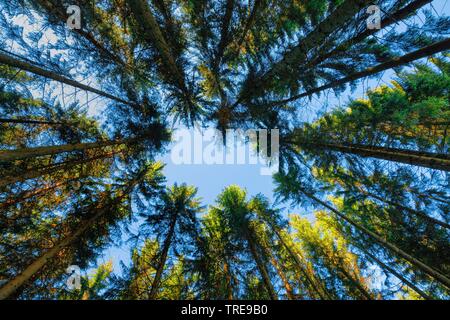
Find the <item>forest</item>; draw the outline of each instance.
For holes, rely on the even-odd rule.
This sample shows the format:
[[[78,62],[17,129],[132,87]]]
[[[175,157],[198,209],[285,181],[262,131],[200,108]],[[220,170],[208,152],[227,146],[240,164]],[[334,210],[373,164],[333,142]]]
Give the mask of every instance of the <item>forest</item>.
[[[0,300],[450,300],[450,163],[448,131],[450,127],[450,2],[441,0],[23,0],[0,0]],[[231,129],[279,129],[278,171],[271,176],[272,194],[254,192],[237,183],[225,185],[212,202],[204,200],[197,185],[167,178],[167,156],[173,145],[173,135],[181,128],[213,128],[222,134]],[[123,246],[130,256],[116,267],[105,253],[113,246]],[[70,281],[73,265],[80,270],[78,281]],[[197,177],[198,181],[219,180],[207,175]],[[252,143],[250,147],[259,152],[264,146]],[[370,25],[379,18],[379,27]]]

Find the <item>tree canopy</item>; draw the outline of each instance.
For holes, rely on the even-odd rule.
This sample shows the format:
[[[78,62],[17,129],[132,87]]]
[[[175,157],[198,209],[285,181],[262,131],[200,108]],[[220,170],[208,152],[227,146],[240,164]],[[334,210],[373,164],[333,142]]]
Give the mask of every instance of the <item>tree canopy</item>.
[[[115,299],[119,300],[190,299],[278,299],[301,300],[450,299],[449,137],[450,111],[450,18],[430,0],[306,0],[95,0],[9,0],[0,5],[0,299]],[[204,203],[196,186],[177,181],[170,185],[164,176],[165,164],[159,160],[171,150],[174,131],[184,128],[214,128],[224,134],[231,129],[279,129],[279,170],[273,176],[273,202],[264,193],[251,194],[239,185],[226,186],[213,203]],[[112,244],[129,248],[131,258],[115,271],[111,261],[100,263],[99,258]],[[82,269],[79,288],[69,287],[67,267],[75,265]],[[367,8],[374,3],[380,11],[380,28],[369,28]],[[69,5],[80,7],[80,27],[69,27]],[[311,120],[304,116],[307,111],[315,114]]]

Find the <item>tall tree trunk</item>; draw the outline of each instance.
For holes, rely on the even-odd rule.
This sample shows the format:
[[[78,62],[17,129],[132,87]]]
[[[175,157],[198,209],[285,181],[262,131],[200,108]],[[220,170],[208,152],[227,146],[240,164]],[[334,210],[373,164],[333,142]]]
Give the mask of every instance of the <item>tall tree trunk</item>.
[[[156,47],[161,57],[162,62],[166,69],[175,79],[175,83],[179,89],[186,93],[187,89],[182,71],[178,67],[175,60],[158,24],[149,7],[145,0],[129,0],[128,2],[134,17],[138,23],[140,30],[148,42]]]
[[[416,60],[450,49],[450,39],[446,39],[441,41],[407,54],[400,57],[395,57],[385,62],[358,72],[352,74],[343,78],[336,80],[324,85],[312,89],[300,94],[293,96],[289,98],[269,103],[270,106],[280,106],[299,99],[304,98],[328,89],[338,87],[350,82],[374,75],[383,71],[405,65]]]
[[[15,205],[29,199],[34,197],[38,197],[45,194],[50,191],[55,189],[63,185],[68,183],[69,181],[74,179],[70,179],[70,180],[58,182],[53,184],[54,185],[47,186],[29,191],[25,191],[13,197],[8,198],[4,202],[0,204],[0,210],[2,210]],[[1,184],[0,182],[0,186],[2,186]]]
[[[388,121],[377,124],[377,129],[389,135],[400,136],[404,136],[410,138],[417,138],[418,136],[422,136],[425,138],[433,138],[435,139],[440,138],[445,142],[446,132],[450,123],[442,122],[438,122],[434,123],[428,122],[417,123],[415,128],[405,128],[400,125],[394,124]],[[374,128],[368,125],[368,129],[372,129]]]
[[[12,161],[30,158],[57,154],[66,152],[81,151],[109,146],[126,144],[130,144],[136,142],[140,138],[130,138],[132,139],[110,140],[88,143],[81,143],[51,146],[35,147],[26,148],[14,150],[4,150],[0,151],[0,161]]]
[[[234,0],[227,0],[226,3],[225,14],[222,20],[220,39],[220,41],[217,49],[217,53],[215,59],[214,64],[216,67],[219,66],[222,60],[225,49],[228,45],[230,42],[230,31],[229,29],[234,7]]]
[[[432,298],[420,289],[394,269],[384,263],[366,250],[360,248],[366,255],[383,269],[384,269],[392,274],[409,287],[417,293],[422,297],[427,300],[431,300],[434,298]]]
[[[354,37],[349,39],[343,43],[339,45],[332,50],[327,53],[323,52],[317,55],[316,59],[311,59],[306,65],[301,68],[302,71],[308,70],[315,67],[327,59],[341,53],[346,51],[353,45],[359,43],[369,36],[375,34],[381,30],[374,28],[372,29],[366,29],[362,32],[358,34]],[[429,3],[433,0],[415,0],[410,3],[404,7],[391,14],[386,15],[381,21],[381,25],[383,29],[408,17],[417,10]]]
[[[302,39],[300,39],[299,44],[285,54],[283,58],[272,67],[263,77],[263,79],[269,79],[275,76],[283,76],[288,68],[309,60],[307,58],[307,53],[312,49],[322,45],[325,40],[329,35],[338,30],[358,13],[373,2],[370,0],[346,0],[340,5],[311,32]]]
[[[448,201],[448,200],[437,197],[427,194],[415,193],[421,196],[422,197],[431,199],[436,201],[439,202],[449,205],[450,205],[450,201]]]
[[[126,69],[127,67],[126,63],[118,56],[111,51],[111,50],[106,48],[104,44],[97,40],[93,34],[85,30],[81,29],[73,29],[72,31],[78,34],[87,40],[103,55]],[[37,0],[36,2],[49,14],[59,18],[60,22],[66,24],[67,16],[62,7],[57,3],[53,1],[45,0]]]
[[[240,51],[240,47],[241,47],[249,31],[255,22],[257,13],[263,1],[264,0],[255,0],[253,7],[247,20],[246,21],[243,31],[241,36],[237,42],[236,46],[237,48],[237,55],[239,55]]]
[[[26,119],[8,118],[0,118],[0,123],[9,123],[28,124],[47,125],[73,125],[67,122],[66,122],[44,121],[31,119]]]
[[[366,195],[370,197],[397,208],[403,210],[420,217],[429,222],[433,224],[436,224],[447,229],[450,229],[450,224],[444,222],[429,216],[429,215],[425,214],[424,212],[412,209],[396,202],[391,201],[385,198],[379,196],[370,192],[365,191],[361,189],[361,192]]]
[[[404,259],[409,262],[414,266],[421,270],[427,274],[440,282],[449,288],[450,288],[450,279],[446,276],[435,270],[419,260],[405,252],[401,249],[389,242],[384,239],[377,234],[362,226],[358,224],[325,202],[322,201],[316,197],[312,194],[302,189],[299,190],[308,197],[316,202],[321,206],[329,210],[348,223],[354,227],[359,231],[365,234],[371,238],[380,245],[386,248]]]
[[[49,261],[59,252],[65,247],[70,245],[72,243],[91,226],[95,223],[95,222],[106,210],[103,208],[92,218],[81,225],[79,229],[72,234],[56,244],[49,250],[38,258],[31,264],[21,273],[7,283],[7,284],[0,288],[0,300],[6,299],[16,290],[20,287],[33,276],[38,273],[45,264]]]
[[[108,204],[98,209],[93,209],[97,211],[92,217],[80,223],[80,226],[71,234],[59,241],[50,249],[35,260],[19,274],[0,288],[0,300],[6,299],[11,295],[19,288],[23,286],[28,280],[34,276],[53,258],[64,248],[71,245],[74,242],[85,232],[97,222],[100,218],[111,210],[111,205],[118,203],[131,192],[135,185],[145,177],[145,169],[134,178],[124,190],[121,196],[118,197]]]
[[[126,58],[121,57],[118,52],[114,52],[103,43],[101,39],[97,39],[93,33],[88,31],[84,29],[73,29],[72,31],[78,34],[86,40],[91,43],[93,47],[99,51],[97,52],[107,60],[112,61],[118,66],[122,67],[126,71],[135,75],[141,79],[148,81],[142,74],[142,70],[138,70],[135,66],[128,64]],[[38,0],[39,4],[50,14],[57,16],[60,20],[60,22],[65,24],[67,18],[66,14],[59,5],[53,2],[45,0]],[[84,3],[87,5],[89,3]]]
[[[304,269],[299,257],[285,241],[280,233],[280,232],[272,223],[268,222],[272,230],[275,234],[283,246],[294,260],[297,266],[305,277],[308,283],[321,300],[325,300],[326,299],[323,293],[319,289],[309,275],[308,276],[307,270]],[[327,293],[325,289],[324,288],[324,292]],[[331,299],[332,298],[328,296],[328,298],[330,298]]]
[[[174,234],[175,230],[176,222],[177,222],[178,214],[174,214],[172,218],[167,236],[164,242],[160,260],[158,264],[157,271],[154,278],[149,296],[150,301],[151,300],[155,299],[157,294],[164,269],[166,263],[168,252],[170,248]]]
[[[443,195],[444,198],[439,197],[441,196],[436,196],[432,194],[428,193],[423,193],[409,187],[407,187],[406,190],[411,193],[415,194],[418,198],[425,199],[431,199],[444,204],[450,205],[450,198],[449,198],[445,195]]]
[[[24,70],[40,76],[60,82],[83,90],[88,91],[118,102],[124,104],[131,105],[129,102],[117,97],[100,90],[91,87],[83,84],[71,79],[65,77],[53,71],[46,70],[30,63],[22,61],[5,54],[0,53],[0,63],[16,68]]]
[[[272,65],[271,69],[259,78],[254,80],[255,84],[252,88],[259,90],[265,90],[275,81],[282,79],[301,63],[307,61],[307,55],[310,50],[321,45],[329,35],[338,30],[355,16],[355,15],[373,2],[370,0],[346,0],[340,5],[313,30],[303,38],[299,40],[299,43],[285,54],[281,60]],[[253,94],[252,90],[249,90],[237,100],[236,105]]]
[[[229,300],[233,300],[233,288],[231,283],[232,277],[229,269],[229,265],[227,261],[225,261],[223,266],[225,275],[226,286],[227,294],[227,299]]]
[[[369,300],[373,300],[373,297],[362,284],[349,273],[344,267],[338,266],[337,268],[353,286],[355,286],[360,293],[361,293],[363,298]]]
[[[263,280],[266,289],[268,293],[270,298],[273,300],[278,300],[277,294],[276,294],[269,276],[267,269],[265,265],[258,254],[256,244],[250,230],[247,227],[246,235],[246,239],[249,245],[249,248],[252,255],[254,259]]]
[[[6,186],[13,183],[22,182],[27,180],[36,178],[63,170],[67,170],[81,164],[85,164],[97,160],[111,157],[116,153],[112,152],[110,153],[102,154],[94,157],[76,160],[72,160],[56,164],[50,165],[42,169],[33,169],[25,172],[19,175],[10,176],[2,177],[2,180],[0,182],[0,187]]]
[[[166,30],[166,34],[170,35],[167,39],[168,45],[173,48],[177,46],[176,45],[178,31],[176,28],[174,18],[172,13],[169,7],[167,6],[171,4],[165,0],[152,0],[153,4],[162,15],[164,19],[164,23]]]
[[[385,147],[350,144],[328,143],[316,142],[318,143],[300,142],[299,145],[314,147],[322,149],[338,151],[343,153],[354,154],[364,157],[370,157],[407,164],[435,169],[439,170],[450,171],[450,156],[445,154],[415,151],[411,150]]]
[[[111,52],[111,50],[107,49],[104,44],[97,40],[93,34],[85,30],[81,29],[73,29],[72,31],[78,34],[87,40],[102,54],[112,60],[117,64],[126,67],[126,63],[118,56]],[[43,0],[37,0],[38,5],[41,6],[50,16],[50,14],[58,18],[61,22],[65,24],[67,19],[67,16],[60,4],[53,2],[55,1]]]
[[[430,223],[438,225],[445,228],[450,229],[450,225],[444,222],[434,218],[428,215],[422,211],[416,210],[403,205],[403,204],[393,201],[389,200],[387,197],[383,197],[366,190],[360,186],[358,186],[354,183],[351,183],[351,188],[355,187],[360,193],[370,198],[372,198],[401,210],[407,211],[409,213],[413,214],[422,218]],[[347,188],[347,184],[343,181],[341,179],[338,183],[340,184],[342,188]]]
[[[276,270],[279,276],[282,281],[285,288],[287,298],[290,300],[295,300],[296,298],[293,293],[293,290],[286,276],[282,267],[278,262],[276,258],[269,249],[266,251],[270,258],[270,260],[272,264]]]

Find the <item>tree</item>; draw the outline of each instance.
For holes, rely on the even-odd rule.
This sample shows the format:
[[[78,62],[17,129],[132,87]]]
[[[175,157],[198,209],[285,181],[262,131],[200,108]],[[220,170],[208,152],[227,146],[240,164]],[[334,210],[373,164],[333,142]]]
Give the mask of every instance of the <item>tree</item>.
[[[230,240],[235,241],[245,241],[248,245],[250,254],[254,261],[263,280],[264,285],[270,298],[276,300],[278,298],[274,289],[266,263],[267,259],[262,248],[251,220],[253,211],[250,202],[246,202],[246,192],[237,186],[230,186],[223,191],[217,198],[217,205],[211,209],[214,214],[217,214],[230,231]]]
[[[327,290],[333,292],[335,296],[341,299],[349,298],[370,300],[375,298],[375,294],[371,292],[366,281],[361,275],[359,270],[357,257],[348,250],[348,245],[340,235],[329,230],[322,221],[327,217],[320,213],[316,214],[317,221],[313,225],[305,219],[298,216],[293,216],[290,222],[294,231],[294,237],[298,242],[301,249],[306,255],[306,259],[312,260],[312,263],[316,270],[320,270],[326,274],[322,274],[322,279],[326,279],[325,284]],[[347,291],[343,294],[342,295],[342,291]],[[326,272],[322,271],[325,268]]]
[[[332,212],[339,220],[355,229],[362,234],[369,237],[374,242],[388,250],[392,253],[411,263],[414,267],[434,278],[446,286],[450,284],[449,279],[441,272],[423,262],[400,248],[396,245],[390,242],[384,237],[376,233],[363,224],[361,224],[356,221],[342,212],[339,211],[331,205],[315,196],[314,192],[309,185],[305,183],[306,180],[301,178],[298,173],[293,170],[287,175],[279,175],[275,178],[278,185],[276,191],[279,198],[286,200],[291,200],[295,203],[301,203],[304,196],[315,204]]]
[[[158,200],[149,212],[147,208],[145,218],[147,223],[143,227],[144,230],[149,230],[156,234],[158,239],[164,237],[155,260],[156,262],[155,273],[148,294],[148,299],[156,299],[159,291],[162,277],[164,272],[167,268],[167,262],[169,257],[170,251],[179,252],[176,248],[179,243],[183,243],[196,232],[197,224],[196,215],[201,212],[202,208],[199,200],[196,196],[196,188],[185,185],[174,185],[163,193],[159,202]],[[146,208],[143,202],[141,207]]]
[[[83,241],[91,241],[102,235],[100,228],[103,228],[107,235],[108,225],[114,224],[114,218],[119,219],[126,215],[131,213],[127,210],[119,207],[124,205],[124,201],[129,201],[129,197],[136,185],[144,183],[154,188],[162,179],[160,171],[162,167],[160,163],[148,165],[140,170],[135,176],[128,181],[124,188],[118,190],[115,194],[107,191],[100,195],[102,205],[100,207],[95,203],[87,206],[78,210],[77,218],[80,220],[75,224],[70,219],[66,221],[69,225],[72,224],[72,229],[64,235],[48,250],[43,252],[38,258],[33,261],[22,271],[0,288],[0,298],[5,299],[34,276],[40,272],[42,268],[62,250],[66,247],[73,245],[83,236]],[[90,238],[85,234],[91,231]]]

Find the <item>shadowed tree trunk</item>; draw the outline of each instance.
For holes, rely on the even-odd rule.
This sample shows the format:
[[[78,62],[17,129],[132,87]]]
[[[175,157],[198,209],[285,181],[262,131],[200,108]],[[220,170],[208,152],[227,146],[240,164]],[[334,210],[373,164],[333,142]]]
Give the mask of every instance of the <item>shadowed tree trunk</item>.
[[[434,298],[432,298],[408,280],[395,270],[384,263],[366,250],[360,248],[366,255],[383,269],[384,269],[392,274],[409,287],[417,293],[422,297],[427,300],[431,300]]]
[[[287,68],[299,63],[300,64],[305,61],[308,61],[307,54],[310,50],[322,44],[329,35],[339,29],[350,20],[359,12],[373,2],[370,0],[346,0],[340,5],[311,32],[304,38],[299,40],[299,44],[285,54],[283,58],[278,62],[263,76],[262,81],[269,79],[277,75],[283,75]]]
[[[142,0],[129,0],[128,2],[132,11],[133,15],[138,23],[141,31],[148,43],[155,46],[162,58],[162,63],[167,71],[175,78],[175,82],[179,89],[186,93],[187,89],[182,71],[179,69],[173,56],[170,48],[164,37],[160,28],[146,1]]]
[[[44,121],[31,119],[26,119],[8,118],[0,118],[0,123],[9,123],[28,124],[47,125],[66,125],[70,126],[74,125],[74,124],[67,122],[66,122]]]
[[[282,267],[278,262],[276,258],[272,253],[270,250],[266,250],[270,258],[270,260],[272,264],[276,270],[279,276],[282,281],[285,288],[286,294],[289,300],[294,300],[296,299],[293,293],[292,287],[291,286],[286,276]]]
[[[370,197],[397,208],[403,210],[420,217],[426,220],[431,223],[436,224],[447,229],[450,229],[450,225],[449,224],[429,216],[426,214],[424,212],[412,209],[396,202],[391,201],[385,198],[379,196],[375,194],[365,191],[361,189],[360,191],[364,194]]]
[[[237,54],[241,53],[240,52],[240,48],[242,45],[249,31],[253,25],[256,19],[257,11],[258,13],[259,8],[264,0],[255,0],[253,7],[247,20],[246,21],[243,31],[241,36],[237,42],[236,47],[237,45]]]
[[[220,40],[217,51],[217,55],[216,55],[214,63],[215,67],[219,66],[222,60],[225,49],[231,41],[230,38],[230,29],[229,31],[230,24],[232,17],[234,5],[235,0],[227,0],[226,5],[225,14],[222,20]]]
[[[77,33],[88,41],[102,54],[112,60],[117,64],[127,69],[128,67],[126,63],[118,56],[111,51],[110,49],[106,48],[104,44],[99,40],[97,40],[93,34],[83,29],[72,29],[73,32]],[[47,11],[47,13],[59,18],[62,23],[66,24],[67,17],[65,12],[59,4],[52,1],[46,0],[35,0],[43,9]]]
[[[80,236],[91,226],[95,223],[97,219],[107,211],[107,209],[103,208],[93,217],[89,220],[80,225],[80,227],[72,234],[61,241],[55,244],[53,247],[38,258],[23,271],[13,279],[8,282],[7,284],[0,288],[0,300],[6,299],[11,294],[20,287],[32,277],[36,274],[59,252],[65,247],[68,246],[76,240]]]
[[[316,285],[316,284],[311,278],[305,269],[303,268],[302,263],[297,255],[292,249],[285,241],[279,231],[274,225],[269,222],[268,222],[272,230],[275,234],[283,246],[294,260],[297,266],[305,277],[308,283],[321,300],[325,300],[326,298]]]
[[[156,298],[157,292],[159,288],[160,283],[166,262],[168,253],[171,245],[175,230],[178,215],[176,212],[173,216],[170,224],[168,233],[163,245],[163,249],[161,253],[160,261],[159,261],[156,273],[152,283],[151,290],[149,295],[149,299],[152,300]]]
[[[17,196],[6,199],[3,203],[0,204],[0,210],[2,210],[15,205],[29,199],[34,197],[38,197],[43,195],[50,191],[70,182],[71,180],[75,180],[76,179],[71,179],[69,180],[55,183],[49,186],[44,187],[35,189],[30,191],[25,191],[17,195]]]
[[[119,145],[126,144],[131,144],[139,140],[139,138],[130,138],[132,139],[110,140],[102,141],[98,142],[86,143],[81,143],[62,145],[51,146],[35,147],[26,148],[14,150],[6,150],[0,151],[0,161],[12,161],[30,158],[57,154],[67,152],[78,151],[82,151],[109,146]]]
[[[24,70],[40,76],[60,82],[77,88],[94,93],[107,98],[127,105],[131,105],[129,102],[105,92],[91,87],[83,84],[71,79],[65,77],[53,71],[46,70],[30,63],[22,61],[5,54],[0,53],[0,63],[16,68]]]
[[[278,300],[278,298],[277,294],[276,294],[269,276],[267,269],[265,265],[258,254],[254,238],[253,237],[250,230],[247,228],[245,235],[245,237],[249,245],[249,248],[252,256],[257,266],[264,283],[266,289],[269,295],[272,300]]]
[[[22,182],[27,180],[36,178],[63,170],[68,170],[73,167],[81,164],[85,164],[95,160],[104,159],[111,157],[116,153],[112,152],[93,157],[77,160],[72,160],[60,163],[50,165],[46,167],[39,169],[33,169],[25,172],[19,175],[10,176],[2,177],[2,180],[0,182],[0,187],[6,186],[13,183]]]
[[[337,268],[352,285],[358,289],[358,290],[366,300],[373,300],[373,296],[369,293],[365,287],[361,285],[360,281],[357,280],[353,278],[353,276],[343,267],[338,266]]]
[[[225,260],[224,265],[224,270],[226,283],[227,297],[228,300],[233,300],[233,288],[231,283],[232,277],[230,272],[228,263]]]
[[[265,89],[276,80],[283,79],[283,75],[292,71],[289,69],[296,68],[304,62],[308,61],[307,54],[310,50],[321,45],[330,34],[338,30],[355,16],[355,15],[373,2],[370,0],[346,0],[340,5],[311,32],[299,41],[298,45],[294,47],[285,54],[281,60],[273,64],[270,70],[268,71],[258,79],[255,79],[255,85],[252,87],[259,90]],[[236,103],[237,104],[253,93],[249,90],[241,96]]]
[[[450,225],[447,223],[434,218],[428,215],[422,211],[416,210],[403,205],[397,202],[389,200],[387,197],[383,197],[368,191],[354,183],[352,183],[350,187],[355,188],[362,194],[370,198],[372,198],[401,210],[407,211],[409,213],[413,214],[426,220],[427,222],[438,225],[445,228],[450,229]],[[348,187],[341,179],[338,183],[344,188]]]
[[[373,29],[367,29],[346,41],[327,53],[323,52],[317,56],[317,58],[311,60],[300,70],[307,70],[313,68],[329,58],[346,51],[353,45],[359,43],[369,36],[375,34],[381,30],[375,28]],[[415,0],[403,8],[400,9],[395,12],[384,17],[381,21],[381,27],[385,28],[406,18],[425,5],[433,1],[431,0]]]
[[[386,70],[405,65],[416,60],[450,49],[450,39],[446,39],[415,51],[404,55],[400,57],[395,57],[385,62],[358,72],[352,74],[343,78],[336,80],[322,86],[314,88],[305,92],[286,99],[269,103],[270,106],[280,106],[285,104],[302,98],[307,97],[325,90],[341,86],[346,83],[370,76]]]
[[[371,157],[391,161],[430,168],[439,170],[450,171],[450,156],[444,154],[425,152],[394,148],[384,147],[353,144],[325,143],[317,142],[318,143],[300,142],[299,145],[304,145],[305,146],[351,154],[355,154],[364,157]]]

